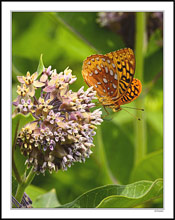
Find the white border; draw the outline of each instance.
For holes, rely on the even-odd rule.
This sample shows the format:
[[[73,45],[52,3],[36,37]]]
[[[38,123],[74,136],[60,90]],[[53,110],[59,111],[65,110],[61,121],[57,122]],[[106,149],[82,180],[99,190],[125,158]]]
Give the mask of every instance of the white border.
[[[2,162],[2,199],[1,203],[2,207],[2,218],[81,218],[159,218],[173,218],[173,101],[173,65],[174,61],[173,52],[173,2],[2,2],[2,83]],[[10,145],[10,141],[11,107],[10,105],[11,99],[11,33],[11,11],[90,11],[164,11],[164,92],[164,209],[162,212],[158,210],[128,209],[109,209],[105,210],[89,209],[84,210],[80,209],[76,210],[68,209],[64,210],[58,209],[50,210],[42,209],[44,210],[29,209],[25,210],[19,209],[11,210],[9,198],[10,198],[11,178],[9,170],[11,170]]]

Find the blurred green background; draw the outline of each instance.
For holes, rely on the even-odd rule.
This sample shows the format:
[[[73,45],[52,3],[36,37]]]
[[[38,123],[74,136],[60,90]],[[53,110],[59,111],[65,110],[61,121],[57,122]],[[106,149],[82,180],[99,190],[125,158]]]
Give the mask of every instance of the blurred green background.
[[[55,188],[59,202],[63,204],[70,202],[83,193],[95,187],[113,183],[126,184],[141,180],[153,180],[163,177],[163,68],[163,14],[161,13],[145,13],[146,25],[145,33],[146,37],[144,56],[144,66],[142,84],[142,93],[139,98],[141,106],[136,105],[137,107],[144,108],[144,112],[136,113],[136,110],[126,109],[134,115],[139,114],[141,121],[137,120],[125,111],[114,113],[109,109],[110,115],[105,118],[101,126],[97,128],[97,133],[94,139],[95,147],[92,149],[93,153],[89,159],[83,164],[77,163],[70,168],[65,172],[61,171],[52,174],[46,173],[46,176],[39,175],[34,178],[31,188],[28,192],[44,192]],[[126,47],[131,47],[134,51],[137,43],[136,34],[136,13],[92,12],[59,12],[55,13],[33,12],[12,12],[12,99],[14,100],[17,96],[16,90],[18,82],[16,76],[21,75],[25,75],[28,70],[31,74],[36,71],[41,53],[43,56],[43,60],[45,67],[52,66],[52,69],[57,69],[58,73],[69,67],[77,77],[77,81],[71,86],[72,91],[76,91],[82,86],[88,88],[83,79],[81,72],[83,61],[88,56],[99,53],[103,54]],[[137,124],[143,125],[142,134],[144,137],[145,153],[136,160]],[[159,199],[150,204],[149,207],[162,207],[162,200]],[[135,107],[135,102],[126,105]],[[102,106],[97,107],[102,107],[104,116],[106,114]],[[136,65],[136,78],[138,73]]]

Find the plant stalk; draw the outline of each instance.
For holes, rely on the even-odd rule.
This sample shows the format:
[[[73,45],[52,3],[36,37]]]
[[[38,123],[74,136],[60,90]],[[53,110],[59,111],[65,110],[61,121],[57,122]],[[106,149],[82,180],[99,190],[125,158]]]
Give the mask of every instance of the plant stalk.
[[[144,73],[144,58],[146,47],[146,13],[144,12],[136,12],[136,33],[135,44],[136,64],[136,77],[141,81],[142,85],[142,91],[143,93],[144,83],[143,79]],[[145,123],[144,116],[145,112],[143,112],[137,111],[137,117],[142,119],[140,120],[142,121],[136,121],[135,124],[136,141],[135,146],[135,164],[136,164],[145,156],[146,152],[146,144]],[[137,108],[144,108],[144,98],[141,93],[139,98],[135,101],[136,107]],[[141,113],[141,117],[140,116]]]
[[[119,184],[119,183],[113,175],[110,169],[107,161],[106,154],[104,147],[104,145],[102,139],[101,127],[98,127],[97,136],[98,150],[99,150],[98,154],[100,159],[100,163],[101,163],[103,167],[104,175],[106,176],[106,180],[108,184]]]
[[[12,169],[15,176],[18,182],[18,183],[22,183],[22,181],[20,175],[16,166],[15,160],[14,157],[15,151],[16,141],[17,133],[19,125],[19,121],[18,120],[17,127],[15,132],[15,136],[14,141],[12,147]]]
[[[33,168],[32,168],[29,173],[25,180],[23,182],[18,184],[17,192],[16,193],[15,197],[18,202],[21,203],[23,195],[24,195],[24,192],[26,188],[32,181],[35,175],[34,171],[33,173]]]

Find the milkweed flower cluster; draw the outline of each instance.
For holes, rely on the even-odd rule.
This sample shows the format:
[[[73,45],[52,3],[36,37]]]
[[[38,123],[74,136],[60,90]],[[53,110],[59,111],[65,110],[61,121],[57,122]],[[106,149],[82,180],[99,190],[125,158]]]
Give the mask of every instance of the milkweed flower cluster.
[[[51,66],[44,69],[40,77],[35,73],[31,75],[28,71],[26,77],[22,76],[18,76],[18,81],[22,84],[17,88],[18,98],[12,103],[15,107],[15,114],[19,113],[26,114],[31,113],[35,119],[35,120],[29,123],[21,129],[18,135],[16,144],[20,147],[22,154],[27,157],[26,162],[28,167],[34,166],[34,170],[37,174],[42,173],[44,174],[47,169],[49,172],[56,171],[60,169],[65,170],[75,162],[84,162],[86,158],[88,158],[92,152],[90,147],[94,146],[93,141],[93,137],[95,134],[96,125],[100,125],[103,120],[101,117],[102,112],[99,108],[91,112],[90,108],[95,107],[95,103],[91,102],[96,98],[96,91],[94,91],[92,86],[85,91],[83,86],[76,93],[69,89],[69,85],[76,81],[76,77],[72,74],[72,70],[67,68],[62,72],[58,74],[55,70],[51,70]],[[40,95],[37,99],[36,90],[40,90]]]

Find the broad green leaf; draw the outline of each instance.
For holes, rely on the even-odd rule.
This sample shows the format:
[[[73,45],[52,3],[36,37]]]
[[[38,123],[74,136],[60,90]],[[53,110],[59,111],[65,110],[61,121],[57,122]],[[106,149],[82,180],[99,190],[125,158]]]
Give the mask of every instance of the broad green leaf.
[[[153,200],[151,204],[148,202],[147,205],[148,208],[163,208],[163,197],[159,197],[161,198],[156,198],[158,199]]]
[[[26,18],[30,18],[29,13],[25,13],[28,15],[18,13],[14,13],[13,17],[14,23],[18,25],[18,29],[24,25],[17,21],[19,20],[20,14],[23,21],[29,27],[26,29],[22,29],[18,37],[13,39],[13,64],[18,68],[20,72],[25,72],[30,71],[31,73],[36,71],[36,67],[38,64],[38,58],[42,53],[44,56],[44,66],[48,67],[48,66],[52,65],[52,69],[57,69],[57,73],[64,71],[65,68],[69,66],[72,70],[74,75],[77,75],[77,79],[75,83],[70,86],[73,91],[77,91],[80,87],[80,85],[88,87],[83,80],[81,72],[82,64],[84,59],[90,54],[96,53],[92,48],[91,48],[83,41],[78,38],[78,37],[68,30],[57,21],[56,16],[50,18],[50,13],[46,12],[47,13],[31,13],[35,19],[31,19],[31,24]],[[42,31],[42,39],[41,36],[41,29]],[[35,47],[35,50],[31,49]],[[35,36],[32,34],[35,33]]]
[[[160,48],[155,51],[155,52],[145,56],[144,63],[144,81],[146,82],[150,82],[148,81],[153,80],[154,77],[161,71],[162,71],[163,67],[163,50],[164,49]]]
[[[162,31],[159,29],[157,29],[150,37],[147,47],[147,56],[152,54],[153,53],[157,50],[161,48],[163,46],[161,45],[162,39]]]
[[[15,196],[18,185],[18,183],[14,177],[12,175],[12,195]]]
[[[145,100],[145,107],[149,109],[148,110],[154,113],[155,111],[156,113],[159,112],[163,114],[163,91],[161,90],[156,90],[154,91],[150,91],[149,94],[146,95]],[[163,122],[161,119],[161,123]]]
[[[33,116],[29,113],[28,115],[24,115],[20,113],[18,114],[12,118],[12,145],[14,144],[16,140],[15,139],[18,133],[18,131],[28,123],[35,120]],[[19,148],[17,146],[16,150],[14,147],[13,150],[13,154],[15,163],[18,171],[21,176],[24,173],[25,169],[26,166],[24,165],[25,161],[25,159],[23,155],[21,153]]]
[[[163,149],[163,114],[160,110],[156,115],[156,112],[149,112],[149,114],[147,114],[147,133],[148,137],[147,144],[147,153],[150,153],[158,150]]]
[[[41,54],[40,57],[39,64],[37,69],[38,77],[37,77],[38,79],[43,71],[44,67],[44,66],[42,58],[43,54]]]
[[[68,30],[63,26],[58,23],[56,16],[50,17],[51,13],[45,12],[47,13],[30,13],[30,12],[26,14],[35,14],[35,19],[30,23],[29,27],[24,32],[22,28],[20,35],[12,40],[14,41],[13,48],[13,62],[20,70],[26,71],[26,67],[31,72],[36,70],[36,66],[38,62],[38,58],[42,53],[46,59],[44,63],[46,67],[49,65],[56,67],[61,71],[69,65],[71,67],[75,65],[75,61],[79,61],[83,59],[84,55],[93,51],[82,41],[75,36]],[[22,25],[18,23],[18,17],[20,13],[16,12],[18,13],[14,13],[14,23],[18,25],[20,29]],[[26,15],[22,18],[23,20],[24,24],[28,25],[28,20],[25,19]],[[43,36],[41,38],[41,29]],[[35,35],[32,34],[35,33]],[[35,48],[35,50],[32,49]]]
[[[119,49],[124,47],[124,44],[120,36],[114,33],[106,28],[101,28],[99,24],[96,21],[97,17],[97,13],[95,12],[58,12],[56,13],[55,13],[59,21],[79,38],[85,42],[92,48],[98,52],[102,52],[104,53]]]
[[[105,154],[109,168],[119,183],[126,184],[128,183],[129,178],[134,162],[134,147],[133,138],[134,132],[133,127],[133,123],[123,123],[123,124],[117,121],[121,114],[127,114],[127,113],[123,111],[123,113],[110,116],[110,117],[115,117],[115,120],[113,119],[109,121],[107,120],[103,122],[101,126],[102,132],[101,138],[105,149]],[[99,141],[97,141],[96,143],[95,141],[96,148],[101,147],[100,145],[99,147]],[[94,152],[96,153],[96,157],[100,160],[100,158],[98,158],[98,152]]]
[[[12,12],[12,37],[14,38],[18,38],[21,34],[21,32],[24,32],[29,29],[31,25],[36,18],[37,17],[37,13],[35,12],[25,13],[27,12]]]
[[[147,140],[147,153],[150,153],[161,149],[162,147],[163,149],[163,93],[162,89],[160,90],[154,90],[149,93],[145,98],[145,118],[147,125],[146,124],[147,131],[146,131],[148,139]]]
[[[162,136],[155,127],[155,125],[154,127],[150,121],[147,121],[147,126],[146,124],[147,130],[147,154],[149,154],[153,152],[159,151],[159,150],[163,149],[163,134]],[[159,112],[156,117],[157,118],[159,118]],[[155,120],[154,118],[153,122]],[[158,124],[158,123],[159,122],[155,123]]]
[[[163,196],[163,180],[159,179],[154,182],[142,181],[142,183],[140,182],[135,183],[134,187],[129,185],[122,191],[122,195],[117,195],[106,198],[98,205],[98,208],[132,208],[149,201],[159,197],[162,196]]]
[[[15,164],[20,175],[21,176],[24,174],[26,167],[25,163],[26,159],[21,153],[20,149],[21,148],[17,147],[14,152],[14,158]],[[14,176],[14,173],[13,174]]]
[[[76,199],[74,201],[64,205],[58,207],[61,208],[129,208],[137,206],[146,202],[162,196],[163,194],[163,181],[162,179],[158,179],[154,182],[150,181],[142,181],[136,182],[132,184],[126,185],[108,185],[100,187],[97,188],[85,193]]]
[[[91,155],[91,157],[86,159],[85,163],[76,163],[69,168],[66,172],[60,170],[51,174],[47,171],[45,176],[41,175],[36,175],[32,184],[39,186],[47,191],[53,188],[55,188],[61,204],[64,204],[72,201],[80,195],[89,190],[101,185],[105,185],[106,183],[106,179],[104,173],[103,167],[100,167],[100,165],[96,158],[95,152]],[[91,150],[94,151],[96,147]],[[76,180],[78,179],[79,181]]]
[[[129,182],[133,182],[141,180],[150,180],[154,181],[154,180],[159,178],[163,178],[163,152],[161,149],[160,151],[154,152],[147,155],[139,162],[133,170],[132,174],[131,175],[131,181]]]
[[[163,136],[163,91],[158,91],[154,94],[150,94],[145,97],[145,107],[147,108],[146,115],[146,119],[151,126],[162,136]]]
[[[34,202],[33,202],[32,206],[35,208],[54,208],[59,206],[60,204],[57,199],[57,197],[55,189],[52,189],[51,191],[42,195],[38,196]]]
[[[39,187],[33,185],[29,185],[25,190],[25,191],[32,201],[34,202],[38,196],[42,196],[41,195],[46,193],[47,191]]]
[[[17,30],[21,28],[21,32],[18,36],[13,38],[13,40],[14,44],[12,45],[13,49],[13,56],[20,56],[23,58],[28,58],[31,60],[36,60],[36,58],[38,63],[38,57],[42,54],[46,55],[49,50],[49,47],[53,46],[53,44],[55,41],[54,35],[55,33],[53,32],[56,27],[55,24],[50,21],[44,14],[45,13],[39,13],[35,12],[33,13],[29,12],[24,14],[18,12],[14,12],[13,15],[13,24],[16,26]],[[54,50],[59,48],[52,47],[52,51],[54,54]],[[23,21],[23,25],[19,20],[20,16]],[[26,66],[31,69],[30,64]],[[22,27],[26,24],[27,28]],[[31,17],[35,18],[30,20],[30,16]],[[21,69],[20,65],[19,68]],[[52,55],[52,53],[49,54]]]

